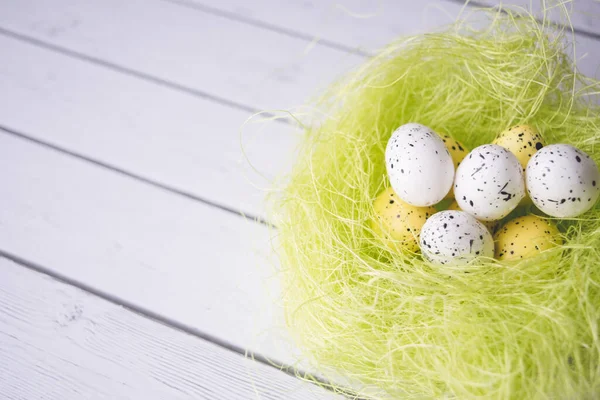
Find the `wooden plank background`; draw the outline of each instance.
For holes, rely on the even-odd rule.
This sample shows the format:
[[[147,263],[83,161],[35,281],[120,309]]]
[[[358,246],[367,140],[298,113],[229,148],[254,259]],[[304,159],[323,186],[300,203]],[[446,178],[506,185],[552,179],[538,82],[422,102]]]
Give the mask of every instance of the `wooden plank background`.
[[[5,259],[0,259],[0,385],[3,399],[71,398],[84,399],[196,399],[201,398],[248,399],[257,396],[266,399],[308,399],[334,397],[315,385],[308,385],[275,369],[242,357],[215,345],[155,322],[83,291],[22,267]]]
[[[270,247],[270,228],[252,218],[267,219],[263,200],[273,178],[289,169],[300,134],[290,123],[250,124],[240,134],[240,127],[253,112],[298,107],[336,77],[352,68],[397,36],[432,31],[483,4],[496,5],[494,1],[471,2],[466,8],[459,0],[393,1],[241,0],[0,0],[0,141],[0,306],[0,398],[22,399],[171,398],[243,399],[336,398],[335,394],[284,373],[269,363],[308,369],[286,334],[279,304],[278,266]],[[597,78],[600,59],[600,3],[592,0],[576,0],[571,6],[580,70]],[[532,7],[539,14],[539,5],[515,0],[504,4]],[[260,174],[249,168],[241,146]],[[247,352],[255,353],[258,363],[243,356]]]

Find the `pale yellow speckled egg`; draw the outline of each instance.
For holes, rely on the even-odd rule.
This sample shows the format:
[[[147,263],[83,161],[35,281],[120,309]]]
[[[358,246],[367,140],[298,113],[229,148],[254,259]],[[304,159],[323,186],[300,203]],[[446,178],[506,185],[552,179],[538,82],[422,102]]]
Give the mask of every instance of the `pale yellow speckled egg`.
[[[469,149],[460,142],[453,138],[447,134],[441,134],[441,137],[452,159],[456,171],[460,163],[470,151]],[[449,199],[454,198],[453,186],[444,199]]]
[[[545,146],[543,139],[539,133],[534,127],[527,125],[517,125],[499,134],[492,143],[504,147],[515,155],[524,170],[532,156],[539,150]]]
[[[417,207],[409,204],[400,199],[391,187],[378,194],[374,202],[375,217],[371,222],[371,226],[376,236],[382,240],[388,248],[394,251],[408,251],[417,252],[419,248],[418,242],[421,229],[427,219],[437,211],[432,207]]]
[[[499,260],[508,261],[532,257],[540,253],[545,250],[561,245],[562,241],[558,228],[551,221],[543,219],[534,215],[528,215],[513,219],[507,223],[494,235],[495,247],[495,257]]]
[[[500,225],[500,221],[480,221],[490,232],[492,235],[496,232]],[[455,200],[448,206],[448,210],[464,211],[459,208],[459,206],[456,200]]]

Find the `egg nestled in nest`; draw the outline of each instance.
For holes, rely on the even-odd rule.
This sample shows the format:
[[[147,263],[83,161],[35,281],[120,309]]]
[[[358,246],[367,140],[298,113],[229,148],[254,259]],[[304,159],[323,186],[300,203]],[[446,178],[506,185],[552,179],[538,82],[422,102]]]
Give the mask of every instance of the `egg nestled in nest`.
[[[462,211],[446,210],[437,213],[427,220],[422,230],[420,240],[422,252],[425,258],[434,264],[443,265],[462,265],[470,263],[480,257],[493,257],[494,251],[494,243],[491,234],[483,224],[470,215]]]
[[[317,106],[319,122],[307,126],[289,182],[282,194],[275,197],[277,231],[284,282],[286,322],[315,367],[326,374],[325,378],[351,377],[357,398],[513,398],[596,399],[600,385],[597,317],[600,305],[593,283],[600,280],[600,221],[597,210],[582,219],[568,221],[569,246],[544,252],[525,268],[513,268],[508,261],[475,260],[463,269],[460,264],[470,261],[475,247],[493,249],[492,239],[482,246],[487,230],[473,218],[465,217],[482,236],[471,244],[457,227],[438,220],[436,229],[425,229],[435,213],[420,232],[424,257],[412,253],[391,258],[369,224],[376,219],[372,203],[385,181],[383,162],[388,162],[388,174],[398,196],[403,189],[417,197],[445,197],[449,191],[423,178],[443,178],[445,164],[400,151],[400,141],[396,153],[382,154],[388,137],[402,123],[414,120],[452,129],[447,132],[467,144],[482,143],[505,118],[518,118],[543,126],[549,138],[582,146],[596,158],[600,110],[589,101],[597,91],[592,80],[580,75],[568,55],[573,53],[564,35],[528,14],[495,8],[491,14],[475,13],[473,24],[462,21],[442,32],[400,39],[324,92]],[[513,199],[506,181],[491,183],[470,188],[488,190],[489,203]],[[404,168],[395,162],[416,167],[416,181],[395,184],[392,169]],[[464,176],[465,190],[484,170],[481,163]],[[446,267],[426,261],[438,251]],[[521,175],[524,168],[513,154]],[[507,167],[489,176],[500,177]],[[418,142],[405,141],[408,150]]]
[[[409,123],[401,126],[393,132],[387,144],[385,155],[387,170],[391,186],[402,200],[412,205],[421,207],[434,205],[444,199],[450,190],[454,176],[454,165],[452,159],[441,138],[431,129],[423,125],[415,123]]]
[[[500,133],[492,143],[503,147],[512,153],[517,158],[524,171],[529,161],[534,154],[545,146],[545,142],[537,129],[529,125],[516,125]],[[524,206],[531,204],[531,200],[527,194],[519,204]]]
[[[562,244],[562,239],[556,225],[550,221],[539,217],[535,215],[528,215],[513,219],[507,223],[493,236],[496,243],[495,255],[498,260],[508,261],[532,257],[546,250]]]
[[[532,200],[537,207],[545,213],[551,216],[565,218],[570,218],[579,216],[592,208],[600,196],[600,171],[592,158],[586,153],[568,144],[553,144],[542,149],[533,156],[526,169],[527,189]]]
[[[452,159],[454,166],[455,170],[458,168],[460,164],[469,152],[468,148],[459,141],[453,138],[447,134],[442,134],[441,137]],[[454,192],[452,187],[444,199],[449,199],[454,198]]]
[[[419,251],[418,241],[421,230],[427,219],[437,211],[432,207],[418,207],[410,205],[399,198],[392,188],[388,188],[379,194],[374,202],[374,209],[375,217],[371,222],[371,227],[375,235],[392,251],[406,251],[415,252]]]
[[[524,170],[526,168],[529,161],[534,154],[545,146],[545,142],[539,133],[534,127],[527,125],[517,125],[499,134],[492,143],[500,146],[506,149],[515,155]]]
[[[500,221],[479,221],[491,232],[489,233],[493,234],[496,232],[500,225]],[[454,200],[448,207],[447,209],[449,210],[462,211],[459,206],[456,200]]]
[[[492,144],[478,146],[462,161],[456,172],[454,187],[455,197],[460,209],[483,221],[492,221],[502,219],[515,209],[525,194],[525,189],[523,173],[523,169],[514,155],[503,147]]]

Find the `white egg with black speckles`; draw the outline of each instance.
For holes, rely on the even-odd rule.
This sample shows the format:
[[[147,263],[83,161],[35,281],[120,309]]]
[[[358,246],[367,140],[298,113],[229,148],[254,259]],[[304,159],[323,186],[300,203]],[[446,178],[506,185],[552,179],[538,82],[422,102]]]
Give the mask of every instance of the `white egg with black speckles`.
[[[430,217],[422,228],[420,238],[420,245],[422,253],[426,259],[435,264],[444,265],[464,265],[480,257],[494,257],[494,241],[488,229],[480,222],[472,216],[462,211],[447,210],[439,212]]]
[[[457,169],[454,185],[455,198],[461,210],[466,212],[483,221],[493,221],[503,218],[516,208],[525,195],[525,186],[522,166],[514,155],[506,149],[497,145],[489,144],[477,147],[466,157]]]
[[[399,127],[392,135],[388,142],[385,155],[387,170],[392,188],[403,201],[412,205],[421,207],[433,205],[441,201],[451,189],[454,175],[454,165],[451,157],[441,138],[431,129],[423,125],[415,123],[409,123]]]
[[[543,148],[533,155],[527,166],[526,173],[527,189],[532,200],[537,207],[550,216],[564,218],[570,218],[579,216],[592,208],[600,196],[600,173],[596,164],[586,153],[570,145],[564,144],[554,144]]]

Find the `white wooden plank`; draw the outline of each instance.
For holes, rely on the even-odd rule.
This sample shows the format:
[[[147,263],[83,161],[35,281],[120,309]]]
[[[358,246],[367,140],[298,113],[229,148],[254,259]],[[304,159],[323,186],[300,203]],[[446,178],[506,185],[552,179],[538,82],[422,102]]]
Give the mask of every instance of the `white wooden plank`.
[[[201,9],[218,13],[224,13],[251,24],[264,25],[276,30],[282,30],[310,38],[319,39],[336,47],[359,48],[368,51],[373,51],[384,46],[397,36],[402,35],[422,33],[433,30],[451,22],[460,15],[463,7],[460,1],[450,0],[383,0],[379,1],[347,0],[285,0],[264,0],[249,2],[242,0],[166,0],[178,3],[199,5]],[[600,54],[597,50],[599,41],[591,37],[578,35],[576,42],[578,47],[577,58],[583,57],[578,64],[582,72],[590,76],[599,77]],[[578,0],[572,18],[573,25],[592,32],[600,33],[600,3],[590,0]],[[526,3],[530,0],[505,0],[503,4],[519,4]],[[485,0],[490,4],[499,4],[499,0]],[[470,13],[474,8],[469,6],[465,10]],[[475,0],[472,4],[484,4]]]
[[[267,228],[234,215],[173,194],[18,138],[0,131],[0,250],[22,257],[47,269],[132,305],[229,343],[291,365],[295,363],[297,354],[289,343],[280,307],[281,295],[276,261],[270,247],[270,233]]]
[[[251,172],[242,155],[238,129],[248,115],[245,111],[237,111],[181,92],[129,77],[113,71],[8,38],[0,37],[0,52],[11,55],[0,62],[0,123],[87,156],[98,159],[140,175],[243,212],[264,217],[263,196],[270,183]],[[251,160],[260,172],[270,178],[286,170],[293,159],[291,155],[297,139],[291,128],[280,124],[270,124],[260,133],[251,129],[245,137],[244,144]]]
[[[113,71],[8,38],[0,38],[0,52],[12,55],[5,58],[0,66],[0,123],[76,152],[228,207],[264,217],[263,196],[270,183],[251,173],[242,159],[238,129],[249,113],[227,109],[189,94],[127,76]],[[222,84],[229,84],[231,76],[224,78],[214,71],[209,79],[202,78],[203,74],[179,71],[180,65],[198,65],[198,53],[213,67],[212,52],[195,52],[193,44],[206,42],[217,34],[198,36],[204,29],[203,20],[217,17],[154,0],[141,4],[129,2],[80,2],[65,0],[50,3],[31,0],[16,3],[0,0],[0,18],[28,32],[39,32],[39,37],[123,62],[126,66],[167,77],[173,75],[183,84],[198,85],[207,83],[220,90]],[[295,139],[292,129],[276,123],[260,133],[253,131],[244,143],[251,160],[261,172],[270,178],[286,170],[291,162]],[[256,32],[275,37],[284,36],[239,23],[234,26],[248,28],[235,37],[244,42],[264,42],[253,39]],[[361,20],[357,27],[369,38],[381,31]],[[178,46],[169,46],[155,33],[146,35],[146,31],[160,24],[162,34]],[[295,83],[307,90],[311,83],[306,81],[321,73],[309,68],[304,79]],[[231,29],[231,21],[221,18],[213,30]],[[290,54],[279,51],[280,43],[268,42],[269,54]],[[390,26],[414,27],[415,14],[407,14],[407,22]],[[170,21],[182,19],[185,23],[161,23],[157,19],[164,16]],[[226,64],[223,69],[234,68],[228,64],[232,59],[215,58]],[[237,74],[249,81],[252,70]],[[260,93],[276,98],[278,94],[266,89]],[[263,71],[276,67],[268,58]],[[104,8],[118,10],[116,20]],[[164,61],[170,57],[180,57],[178,62]],[[331,64],[330,58],[317,56],[317,61],[324,60]],[[233,62],[237,68],[244,68],[244,62]],[[413,3],[427,10],[427,3]],[[194,39],[189,41],[182,39],[186,34]],[[238,89],[230,87],[224,93],[233,92]],[[335,33],[337,24],[328,24]],[[111,25],[102,19],[111,17]],[[297,19],[302,20],[304,14],[298,13]],[[256,49],[257,57],[265,55]],[[167,8],[152,8],[162,4]],[[129,23],[138,24],[132,30]]]
[[[0,54],[10,54],[0,62],[0,124],[26,133],[32,136],[140,175],[246,213],[264,216],[263,197],[273,177],[284,172],[292,162],[297,135],[292,127],[281,123],[251,124],[244,129],[244,136],[240,138],[240,127],[248,117],[247,113],[181,92],[140,80],[10,38],[0,36]],[[266,179],[252,171],[245,159],[241,149],[242,143],[250,160]]]
[[[570,23],[576,29],[583,31],[594,36],[600,37],[600,2],[596,0],[546,0],[546,7],[541,0],[507,0],[503,1],[493,0],[481,0],[480,3],[489,6],[495,6],[499,4],[506,6],[512,7],[516,6],[531,11],[536,15],[544,15],[544,7],[548,12],[548,16],[552,21],[567,25],[569,24],[563,17],[563,12],[566,8],[570,13]]]
[[[172,329],[46,276],[24,268],[0,257],[0,373],[0,398],[16,400],[50,399],[63,400],[98,399],[211,399],[327,399],[342,398],[332,393],[190,335]]]
[[[257,108],[284,108],[301,104],[320,87],[325,85],[341,72],[360,62],[360,58],[322,46],[315,46],[306,54],[307,41],[258,28],[210,13],[196,12],[158,0],[108,0],[101,2],[22,0],[18,2],[2,0],[0,4],[0,26],[29,36],[191,88],[201,90],[219,98]],[[398,35],[420,33],[433,30],[453,20],[463,8],[460,4],[441,0],[362,2],[358,0],[347,0],[340,2],[322,2],[311,0],[289,0],[284,3],[273,0],[265,0],[251,3],[229,0],[215,2],[203,0],[176,0],[180,2],[198,2],[248,18],[256,18],[286,30],[296,30],[308,37],[323,37],[351,48],[360,47],[370,50],[381,47]],[[575,12],[572,19],[576,25],[580,15],[586,15],[587,24],[593,24],[591,14],[600,14],[586,9],[598,6],[582,0],[587,13]],[[580,53],[596,54],[592,39],[580,38]],[[589,74],[594,73],[600,58],[594,58],[595,62],[582,62],[582,69]],[[510,0],[504,3],[521,3],[528,0]],[[373,17],[357,19],[356,14]]]
[[[328,44],[340,45],[350,49],[361,49],[371,53],[384,46],[397,36],[425,33],[451,23],[460,12],[461,6],[441,0],[383,0],[375,1],[353,0],[258,0],[250,3],[243,0],[167,0],[175,3],[197,5],[199,9],[217,13],[221,12],[251,24],[265,24],[276,30],[282,30],[314,40],[320,40]]]
[[[106,0],[100,1],[54,0],[50,2],[43,0],[0,0],[0,27],[76,51],[101,60],[138,71],[191,88],[197,89],[219,98],[245,105],[255,109],[278,109],[301,105],[319,87],[328,83],[341,72],[361,61],[361,57],[319,46],[306,53],[306,41],[281,35],[222,17],[190,10],[170,3],[157,0]]]

